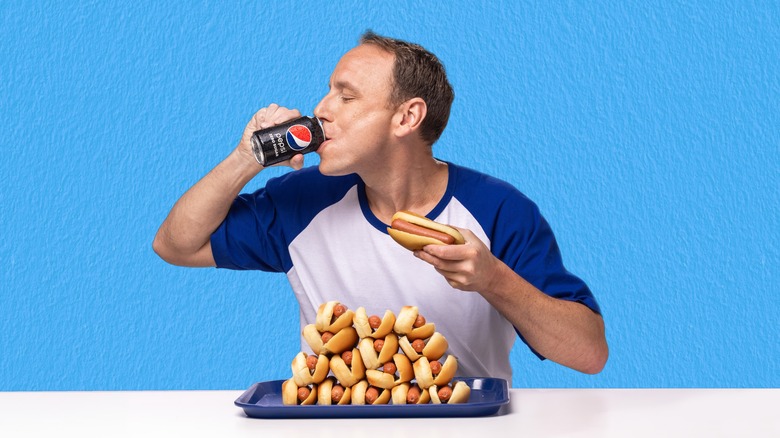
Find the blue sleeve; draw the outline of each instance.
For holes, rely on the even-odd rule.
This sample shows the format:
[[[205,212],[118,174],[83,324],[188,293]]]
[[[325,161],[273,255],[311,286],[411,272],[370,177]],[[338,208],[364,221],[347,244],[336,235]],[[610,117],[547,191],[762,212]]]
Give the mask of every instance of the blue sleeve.
[[[290,265],[290,258],[281,228],[282,221],[278,220],[277,209],[270,191],[266,188],[262,188],[251,194],[242,194],[235,199],[226,218],[211,236],[211,244],[213,256],[218,268],[245,270],[250,269],[277,272],[286,272],[285,267]]]
[[[541,214],[536,204],[523,197],[520,202],[509,201],[501,205],[499,215],[498,225],[494,231],[494,242],[499,243],[492,248],[493,253],[527,281],[549,296],[560,299],[581,303],[596,313],[601,314],[600,308],[588,286],[582,279],[565,269],[559,248],[551,227]],[[520,332],[516,329],[519,337],[539,359],[546,359],[531,347]]]
[[[566,269],[556,239],[550,226],[534,203],[528,201],[514,216],[526,224],[518,234],[517,238],[508,241],[504,239],[505,245],[494,248],[496,255],[507,263],[516,272],[535,287],[552,297],[581,303],[597,313],[601,313],[599,306],[588,286],[583,280]],[[496,233],[498,238],[504,231],[497,228]]]
[[[264,187],[251,194],[243,194],[235,199],[224,221],[211,236],[212,251],[217,267],[242,270],[250,269],[277,272],[288,272],[292,267],[289,245],[310,223],[319,212],[341,199],[348,190],[360,181],[356,175],[333,177],[323,175],[313,166],[270,179]]]

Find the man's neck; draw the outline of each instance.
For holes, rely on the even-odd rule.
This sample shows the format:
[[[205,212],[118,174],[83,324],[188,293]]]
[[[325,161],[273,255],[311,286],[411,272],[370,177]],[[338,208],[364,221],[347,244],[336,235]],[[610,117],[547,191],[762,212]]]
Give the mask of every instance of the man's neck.
[[[399,210],[409,210],[422,215],[428,214],[439,202],[445,194],[448,182],[448,174],[449,170],[447,164],[437,160],[432,157],[426,159],[418,160],[405,166],[386,166],[386,171],[369,179],[363,177],[366,187],[366,194],[369,206],[375,216],[384,223],[389,224],[394,213]]]

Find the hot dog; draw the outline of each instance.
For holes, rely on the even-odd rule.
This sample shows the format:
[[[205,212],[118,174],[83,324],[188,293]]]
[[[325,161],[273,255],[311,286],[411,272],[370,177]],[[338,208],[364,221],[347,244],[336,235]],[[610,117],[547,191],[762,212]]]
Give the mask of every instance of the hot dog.
[[[391,392],[392,402],[394,405],[413,404],[426,404],[430,402],[430,396],[429,391],[421,389],[416,383],[406,382],[408,383],[402,383],[392,388]]]
[[[292,378],[296,385],[300,387],[312,384],[313,383],[317,384],[324,380],[329,371],[329,359],[324,355],[308,355],[303,352],[299,352],[291,362]]]
[[[399,312],[393,328],[394,332],[400,335],[405,335],[412,340],[422,338],[428,338],[435,332],[435,325],[426,321],[426,319],[419,313],[419,309],[415,306],[404,306]]]
[[[385,389],[391,389],[395,386],[404,383],[410,382],[414,377],[414,372],[410,361],[403,353],[396,353],[393,357],[392,361],[384,363],[381,370],[366,370],[366,378],[370,385]]]
[[[445,385],[440,387],[436,385],[430,387],[428,390],[432,403],[437,404],[447,404],[466,403],[470,396],[470,388],[464,381],[457,381],[451,386]]]
[[[334,375],[343,386],[350,387],[354,385],[365,377],[366,369],[360,353],[356,347],[351,350],[346,351],[339,355],[333,355],[330,360],[330,368]]]
[[[407,336],[402,336],[399,340],[400,347],[413,363],[422,357],[426,357],[430,361],[437,360],[443,356],[448,347],[448,343],[445,337],[439,332],[435,332],[431,337],[426,340],[421,339],[417,339],[410,341]]]
[[[438,361],[429,361],[426,357],[422,357],[415,362],[413,366],[416,382],[423,388],[427,388],[435,385],[439,386],[446,385],[452,380],[456,373],[457,369],[457,360],[455,356],[449,355],[443,365]]]
[[[351,404],[356,405],[374,405],[387,404],[391,398],[391,390],[389,389],[378,388],[369,384],[367,380],[362,380],[352,387],[352,397]]]
[[[298,386],[292,378],[282,382],[282,399],[284,405],[314,405],[317,401],[318,395],[317,386],[319,385],[314,384],[303,386]]]
[[[357,344],[358,336],[355,328],[351,326],[343,328],[334,334],[328,331],[324,332],[320,332],[313,323],[305,326],[302,335],[314,353],[322,355],[327,354],[339,354],[347,350],[352,348]]]
[[[456,229],[450,226],[442,224],[407,210],[402,210],[395,213],[392,217],[391,227],[386,228],[391,237],[398,243],[409,250],[413,251],[422,249],[425,245],[434,244],[442,245],[453,244],[464,244],[465,240],[460,232]]]
[[[357,344],[366,369],[378,369],[383,363],[387,362],[398,352],[399,344],[397,335],[390,333],[383,338],[375,339],[368,337],[363,339]]]
[[[359,307],[355,312],[353,322],[358,334],[361,339],[367,337],[380,338],[384,337],[392,331],[396,320],[395,314],[391,310],[386,310],[381,320],[377,315],[368,316],[365,307]]]
[[[330,376],[318,385],[317,396],[317,404],[322,405],[345,405],[351,403],[351,387],[339,383],[334,376]]]
[[[319,306],[315,322],[315,326],[318,331],[336,333],[342,329],[351,326],[353,322],[354,312],[342,304],[337,301],[329,301]]]
[[[414,326],[414,328],[405,335],[411,341],[419,339],[426,339],[431,337],[435,332],[435,324],[431,323],[425,323],[420,326]]]

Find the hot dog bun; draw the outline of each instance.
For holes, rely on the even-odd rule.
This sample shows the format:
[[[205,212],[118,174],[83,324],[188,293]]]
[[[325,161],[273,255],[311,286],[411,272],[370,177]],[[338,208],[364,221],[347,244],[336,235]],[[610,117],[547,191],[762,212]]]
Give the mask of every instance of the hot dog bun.
[[[376,387],[386,389],[392,389],[394,385],[394,376],[390,374],[380,370],[366,370],[366,378],[369,384]]]
[[[414,364],[420,357],[425,357],[429,360],[437,360],[444,355],[448,347],[448,343],[445,337],[440,332],[436,332],[428,339],[423,341],[425,344],[420,354],[413,348],[412,343],[407,336],[402,336],[399,340],[399,345],[402,350]]]
[[[450,226],[442,224],[407,210],[402,210],[395,213],[392,217],[391,226],[387,228],[389,234],[395,241],[407,249],[413,251],[422,249],[425,245],[434,244],[440,245],[449,244],[464,244],[465,240],[460,232],[456,229]]]
[[[370,385],[392,390],[393,387],[402,383],[407,383],[415,378],[415,372],[411,362],[405,354],[401,353],[396,353],[389,362],[382,364],[383,370],[366,370],[366,377]],[[395,367],[395,372],[392,374],[388,373],[386,366],[392,363]]]
[[[397,334],[406,336],[411,341],[418,339],[425,339],[431,337],[435,331],[435,324],[428,322],[424,322],[424,324],[415,328],[415,324],[420,316],[418,308],[415,306],[404,306],[399,313],[395,323],[393,329]],[[426,321],[422,316],[420,321]]]
[[[405,336],[411,341],[418,339],[423,339],[430,338],[435,332],[435,323],[427,323],[422,326],[411,329]]]
[[[383,338],[384,344],[378,353],[374,348],[374,343],[375,339],[369,337],[361,339],[358,345],[359,351],[365,365],[366,369],[377,369],[383,364],[388,361],[398,352],[399,344],[398,338],[394,333],[390,333]]]
[[[423,356],[416,360],[413,365],[414,372],[416,381],[422,389],[427,389],[434,386],[434,379],[431,370],[430,365],[428,360]]]
[[[323,332],[319,331],[314,324],[305,325],[302,335],[314,353],[319,355],[328,354],[339,354],[355,346],[358,340],[358,336],[355,328],[351,326],[343,328],[334,334],[332,338],[326,342],[322,341]]]
[[[436,375],[434,375],[434,384],[439,386],[447,384],[453,379],[456,373],[458,365],[456,357],[450,354],[442,365],[440,372]]]
[[[418,307],[414,306],[403,306],[401,310],[398,313],[394,326],[394,331],[399,335],[405,335],[411,331],[419,313]]]
[[[429,392],[420,388],[417,384],[408,383],[408,382],[406,383],[402,383],[392,388],[391,392],[392,402],[394,405],[413,404],[427,404],[431,401]],[[419,393],[419,397],[416,402],[412,403],[408,400],[409,391],[413,388]]]
[[[380,338],[385,336],[392,331],[396,320],[395,314],[391,310],[386,310],[381,320],[381,323],[379,327],[375,329],[372,328],[369,322],[369,317],[364,307],[359,307],[355,312],[353,320],[358,335],[361,339],[367,337]]]
[[[351,388],[342,384],[343,389],[343,393],[338,401],[334,403],[333,396],[333,387],[339,384],[334,376],[330,376],[318,385],[317,396],[317,405],[333,405],[331,404],[343,405],[350,404],[351,400]]]
[[[329,332],[336,333],[344,328],[352,325],[354,315],[354,311],[348,309],[338,301],[330,301],[319,305],[315,322],[315,326],[319,332]],[[334,309],[338,306],[342,306],[341,308],[346,310],[339,317],[334,317]]]
[[[392,360],[396,367],[396,379],[394,382],[395,385],[406,382],[410,382],[414,377],[414,372],[412,363],[406,355],[402,353],[397,353],[393,355]]]
[[[356,405],[364,405],[368,404],[375,405],[386,404],[390,401],[392,393],[390,389],[375,388],[379,390],[379,394],[377,398],[373,403],[369,403],[366,399],[366,393],[371,387],[367,380],[362,380],[352,387],[352,397],[351,404]]]
[[[393,405],[400,405],[407,404],[407,397],[408,391],[411,385],[410,383],[403,383],[393,387],[391,390],[391,399]]]
[[[318,394],[317,385],[315,384],[300,386],[297,385],[292,378],[284,381],[282,384],[282,400],[284,405],[312,405],[316,403],[318,398]],[[300,400],[298,396],[298,390],[301,388],[305,388],[309,390],[308,396],[304,400]]]
[[[365,405],[365,393],[368,387],[368,382],[365,380],[361,380],[351,387],[352,396],[351,399],[351,404],[356,405]]]
[[[457,360],[455,356],[450,355],[441,366],[440,372],[434,374],[429,360],[423,356],[413,363],[413,367],[415,378],[418,384],[424,389],[435,385],[440,387],[449,383],[455,376],[457,369]]]
[[[297,395],[297,391],[298,387],[292,378],[291,378],[282,382],[282,399],[284,405],[298,405]]]
[[[298,387],[305,386],[314,383],[319,383],[325,379],[329,372],[329,359],[324,355],[320,355],[316,357],[316,364],[313,372],[309,367],[308,361],[309,355],[303,352],[299,352],[294,358],[291,363],[292,378]]]
[[[344,360],[340,355],[333,355],[330,360],[330,368],[334,375],[343,386],[350,387],[354,385],[365,377],[366,369],[360,353],[357,348],[352,348],[352,359],[351,366],[348,366]]]
[[[456,381],[451,387],[452,393],[448,400],[441,400],[438,394],[438,390],[447,385],[444,385],[440,387],[435,385],[429,388],[427,392],[429,393],[432,403],[437,404],[448,404],[467,403],[470,396],[470,388],[464,381]]]

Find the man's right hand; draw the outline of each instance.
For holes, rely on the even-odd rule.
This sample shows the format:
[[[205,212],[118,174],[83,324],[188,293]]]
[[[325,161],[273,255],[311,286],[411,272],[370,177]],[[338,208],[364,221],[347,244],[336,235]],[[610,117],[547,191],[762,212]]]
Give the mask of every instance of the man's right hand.
[[[257,111],[247,125],[245,129],[238,147],[238,151],[241,156],[257,164],[257,162],[252,151],[251,138],[254,132],[277,125],[302,116],[298,109],[290,109],[274,104],[270,105]],[[276,164],[276,165],[289,166],[297,170],[303,167],[303,156],[299,153],[290,160]]]

